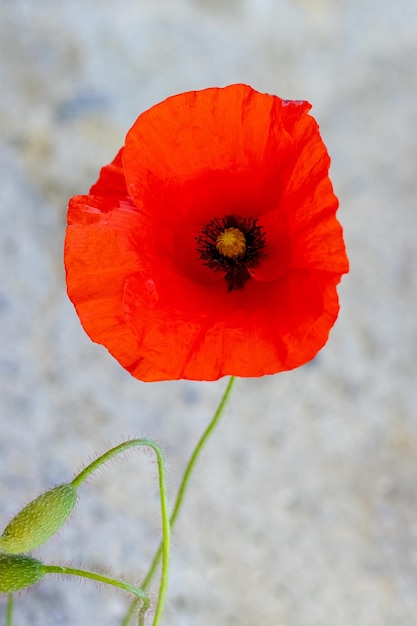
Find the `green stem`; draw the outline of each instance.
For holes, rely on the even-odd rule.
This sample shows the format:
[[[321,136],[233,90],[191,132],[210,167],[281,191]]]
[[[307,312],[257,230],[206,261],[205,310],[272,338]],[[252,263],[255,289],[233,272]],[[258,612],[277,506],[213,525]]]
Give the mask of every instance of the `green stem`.
[[[159,472],[159,482],[161,505],[162,529],[162,558],[161,577],[158,598],[153,622],[153,626],[159,626],[162,618],[168,586],[168,582],[170,561],[170,541],[171,531],[168,504],[165,465],[162,452],[158,446],[154,445],[154,449],[157,455],[157,459]],[[145,614],[141,612],[142,617]]]
[[[234,383],[236,378],[231,377],[220,402],[212,419],[200,438],[190,458],[185,470],[179,489],[172,513],[170,519],[171,529],[173,528],[184,500],[184,496],[193,470],[203,448],[206,442],[216,426],[223,413]],[[162,548],[162,542],[156,553],[150,568],[142,584],[143,589],[148,589],[153,577],[160,559]]]
[[[6,622],[6,626],[12,626],[13,616],[14,602],[14,598],[13,594],[9,594],[8,597],[7,603]]]
[[[48,565],[44,564],[43,567],[45,574],[61,574],[87,578],[99,582],[117,587],[133,594],[146,605],[147,609],[150,603],[149,598],[147,593],[141,589],[133,586],[128,583],[111,578],[97,573],[76,568],[54,565]]]
[[[171,530],[173,529],[175,523],[182,505],[184,497],[192,472],[204,446],[212,433],[224,412],[225,407],[231,393],[236,378],[232,376],[229,380],[220,402],[210,422],[200,438],[188,462],[180,485],[170,520]],[[148,590],[155,573],[160,560],[163,549],[163,540],[159,546],[156,552],[150,567],[141,585],[143,589]],[[135,599],[132,603],[124,619],[120,626],[128,626],[137,608],[137,603]],[[139,626],[144,626],[140,620]]]
[[[145,446],[153,448],[156,451],[155,447],[160,450],[159,446],[152,440],[148,439],[133,439],[124,442],[112,448],[96,459],[81,471],[73,480],[71,484],[77,489],[94,471],[117,455],[133,447]]]
[[[133,447],[140,446],[144,446],[152,448],[156,454],[158,466],[161,509],[162,525],[162,533],[163,539],[160,547],[162,555],[162,563],[160,584],[157,603],[153,622],[153,626],[159,626],[161,621],[165,603],[168,585],[170,558],[170,535],[171,529],[168,508],[168,503],[165,465],[163,453],[161,449],[156,442],[150,439],[134,439],[122,443],[103,454],[90,464],[73,479],[72,483],[76,488],[91,475],[92,472],[115,456]],[[142,626],[146,609],[142,606],[139,616],[140,622],[138,623]],[[133,605],[137,607],[137,599]]]

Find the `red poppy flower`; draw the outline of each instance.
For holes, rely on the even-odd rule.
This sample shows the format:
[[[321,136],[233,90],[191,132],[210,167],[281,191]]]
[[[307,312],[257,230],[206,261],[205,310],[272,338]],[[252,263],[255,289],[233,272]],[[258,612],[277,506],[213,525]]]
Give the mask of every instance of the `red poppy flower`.
[[[314,119],[308,113],[311,104],[303,101],[290,101],[259,93],[244,84],[175,95],[141,114],[128,133],[125,144],[112,163],[103,168],[89,195],[72,197],[69,206],[65,253],[68,293],[90,338],[103,345],[134,376],[144,381],[175,379],[213,380],[225,375],[260,376],[294,368],[311,360],[326,342],[339,310],[336,287],[348,267],[341,227],[335,217],[338,202],[328,176],[329,158]]]

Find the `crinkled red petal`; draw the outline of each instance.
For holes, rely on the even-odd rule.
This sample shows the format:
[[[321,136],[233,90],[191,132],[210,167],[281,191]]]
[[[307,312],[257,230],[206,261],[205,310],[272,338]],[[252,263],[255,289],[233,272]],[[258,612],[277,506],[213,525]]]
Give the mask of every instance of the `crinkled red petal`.
[[[171,222],[194,222],[203,225],[217,216],[235,212],[242,216],[258,214],[277,207],[292,170],[295,156],[291,138],[284,128],[281,118],[282,102],[279,98],[259,94],[246,85],[235,85],[224,89],[211,89],[174,96],[153,107],[141,115],[127,135],[123,161],[129,194],[135,202],[144,203],[146,209],[153,217]]]
[[[100,175],[98,181],[91,187],[90,192],[91,195],[100,196],[110,196],[122,198],[128,196],[122,158],[123,152],[123,148],[121,148],[112,162],[101,169]]]

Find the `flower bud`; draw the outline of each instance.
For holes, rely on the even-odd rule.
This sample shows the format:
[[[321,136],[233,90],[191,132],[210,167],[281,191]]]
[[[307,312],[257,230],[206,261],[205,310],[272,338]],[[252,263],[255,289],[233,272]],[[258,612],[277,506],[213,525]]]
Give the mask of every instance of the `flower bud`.
[[[0,554],[0,593],[11,593],[32,585],[36,583],[42,579],[46,573],[43,563],[27,555],[20,555]]]
[[[57,486],[41,495],[31,502],[12,519],[3,532],[0,538],[0,550],[10,554],[17,554],[33,550],[44,543],[60,529],[68,518],[76,503],[77,491],[73,484],[69,483]]]

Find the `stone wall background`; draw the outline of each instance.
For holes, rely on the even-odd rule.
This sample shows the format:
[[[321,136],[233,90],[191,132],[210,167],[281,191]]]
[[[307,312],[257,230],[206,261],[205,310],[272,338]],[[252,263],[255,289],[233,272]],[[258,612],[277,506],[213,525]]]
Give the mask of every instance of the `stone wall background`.
[[[0,180],[0,523],[4,525],[16,511],[41,491],[70,478],[77,469],[124,436],[149,435],[161,440],[167,451],[171,495],[175,492],[189,453],[212,413],[226,382],[140,384],[85,336],[65,293],[62,254],[67,198],[87,191],[102,165],[111,160],[138,113],[172,93],[243,81],[259,90],[311,101],[332,158],[332,177],[338,197],[352,269],[340,287],[341,315],[326,347],[314,362],[296,371],[261,379],[240,381],[234,399],[200,462],[175,532],[169,600],[164,623],[173,626],[264,624],[279,626],[409,626],[417,621],[417,283],[416,138],[417,116],[417,6],[413,0],[244,0],[40,0],[0,0]],[[75,517],[48,545],[34,553],[47,561],[94,567],[140,581],[157,544],[159,524],[156,467],[150,456],[138,452],[114,463],[83,488]],[[52,578],[18,597],[14,626],[89,624],[118,625],[128,602],[122,595],[93,584]],[[0,597],[0,620],[4,620],[5,599]]]

